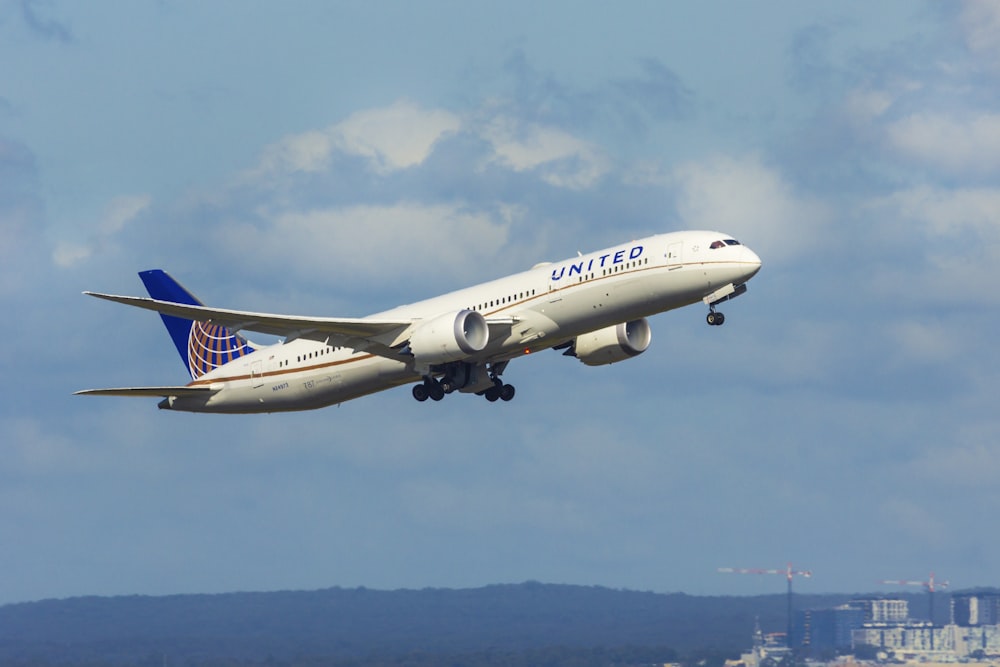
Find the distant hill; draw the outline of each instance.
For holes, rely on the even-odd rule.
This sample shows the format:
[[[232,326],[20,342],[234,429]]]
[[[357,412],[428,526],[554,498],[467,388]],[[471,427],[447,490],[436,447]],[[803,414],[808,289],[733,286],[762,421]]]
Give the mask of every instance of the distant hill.
[[[376,590],[334,588],[311,592],[239,593],[212,595],[86,597],[0,606],[0,664],[157,664],[183,665],[220,664],[213,660],[228,659],[227,664],[249,664],[307,656],[353,659],[421,654],[451,655],[493,651],[527,651],[550,647],[584,648],[669,647],[681,655],[699,651],[736,653],[749,647],[756,617],[765,631],[784,630],[786,596],[704,597],[528,582],[471,589]],[[835,606],[856,596],[849,595],[796,595],[796,608]],[[926,607],[924,595],[906,595],[916,616]]]

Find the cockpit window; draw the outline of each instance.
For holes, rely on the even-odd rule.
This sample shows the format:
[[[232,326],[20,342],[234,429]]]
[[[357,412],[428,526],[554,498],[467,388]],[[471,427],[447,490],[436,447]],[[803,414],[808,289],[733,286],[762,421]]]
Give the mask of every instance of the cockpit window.
[[[726,245],[735,246],[740,244],[737,240],[733,239],[726,239],[725,242]]]
[[[722,248],[726,246],[736,246],[741,244],[737,240],[733,239],[725,239],[723,240],[716,240],[710,244],[710,249],[715,249]]]

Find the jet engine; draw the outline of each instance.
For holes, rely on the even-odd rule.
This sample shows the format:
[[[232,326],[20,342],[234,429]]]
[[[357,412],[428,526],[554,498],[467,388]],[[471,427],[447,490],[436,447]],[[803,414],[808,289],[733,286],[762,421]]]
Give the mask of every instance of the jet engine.
[[[572,350],[575,356],[586,365],[595,366],[610,364],[625,360],[640,354],[648,348],[651,338],[651,330],[647,320],[642,318],[637,320],[622,323],[594,331],[577,337]]]
[[[489,337],[489,329],[485,319],[478,311],[462,310],[457,312],[443,314],[419,325],[411,336],[408,344],[409,350],[419,362],[426,364],[440,364],[463,359],[482,351],[486,347]]]

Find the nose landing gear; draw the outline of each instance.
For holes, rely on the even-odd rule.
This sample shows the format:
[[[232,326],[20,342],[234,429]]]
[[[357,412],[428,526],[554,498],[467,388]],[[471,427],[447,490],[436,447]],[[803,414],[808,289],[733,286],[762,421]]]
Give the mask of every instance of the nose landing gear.
[[[725,321],[725,317],[723,313],[715,311],[714,306],[710,306],[711,310],[706,317],[706,321],[708,325],[713,326],[721,326]]]
[[[720,312],[716,312],[716,306],[723,302],[744,294],[747,290],[746,283],[737,284],[729,283],[708,295],[703,298],[703,302],[709,306],[710,311],[706,317],[707,325],[714,326],[719,326],[723,324],[725,320],[725,316]]]

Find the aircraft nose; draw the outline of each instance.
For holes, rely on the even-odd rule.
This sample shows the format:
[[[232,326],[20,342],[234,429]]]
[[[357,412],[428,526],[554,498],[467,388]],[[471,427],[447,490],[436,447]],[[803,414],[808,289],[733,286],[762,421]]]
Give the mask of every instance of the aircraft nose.
[[[742,261],[750,267],[750,271],[746,278],[748,279],[754,276],[760,269],[762,263],[760,257],[754,252],[745,246],[743,246],[743,256]]]

